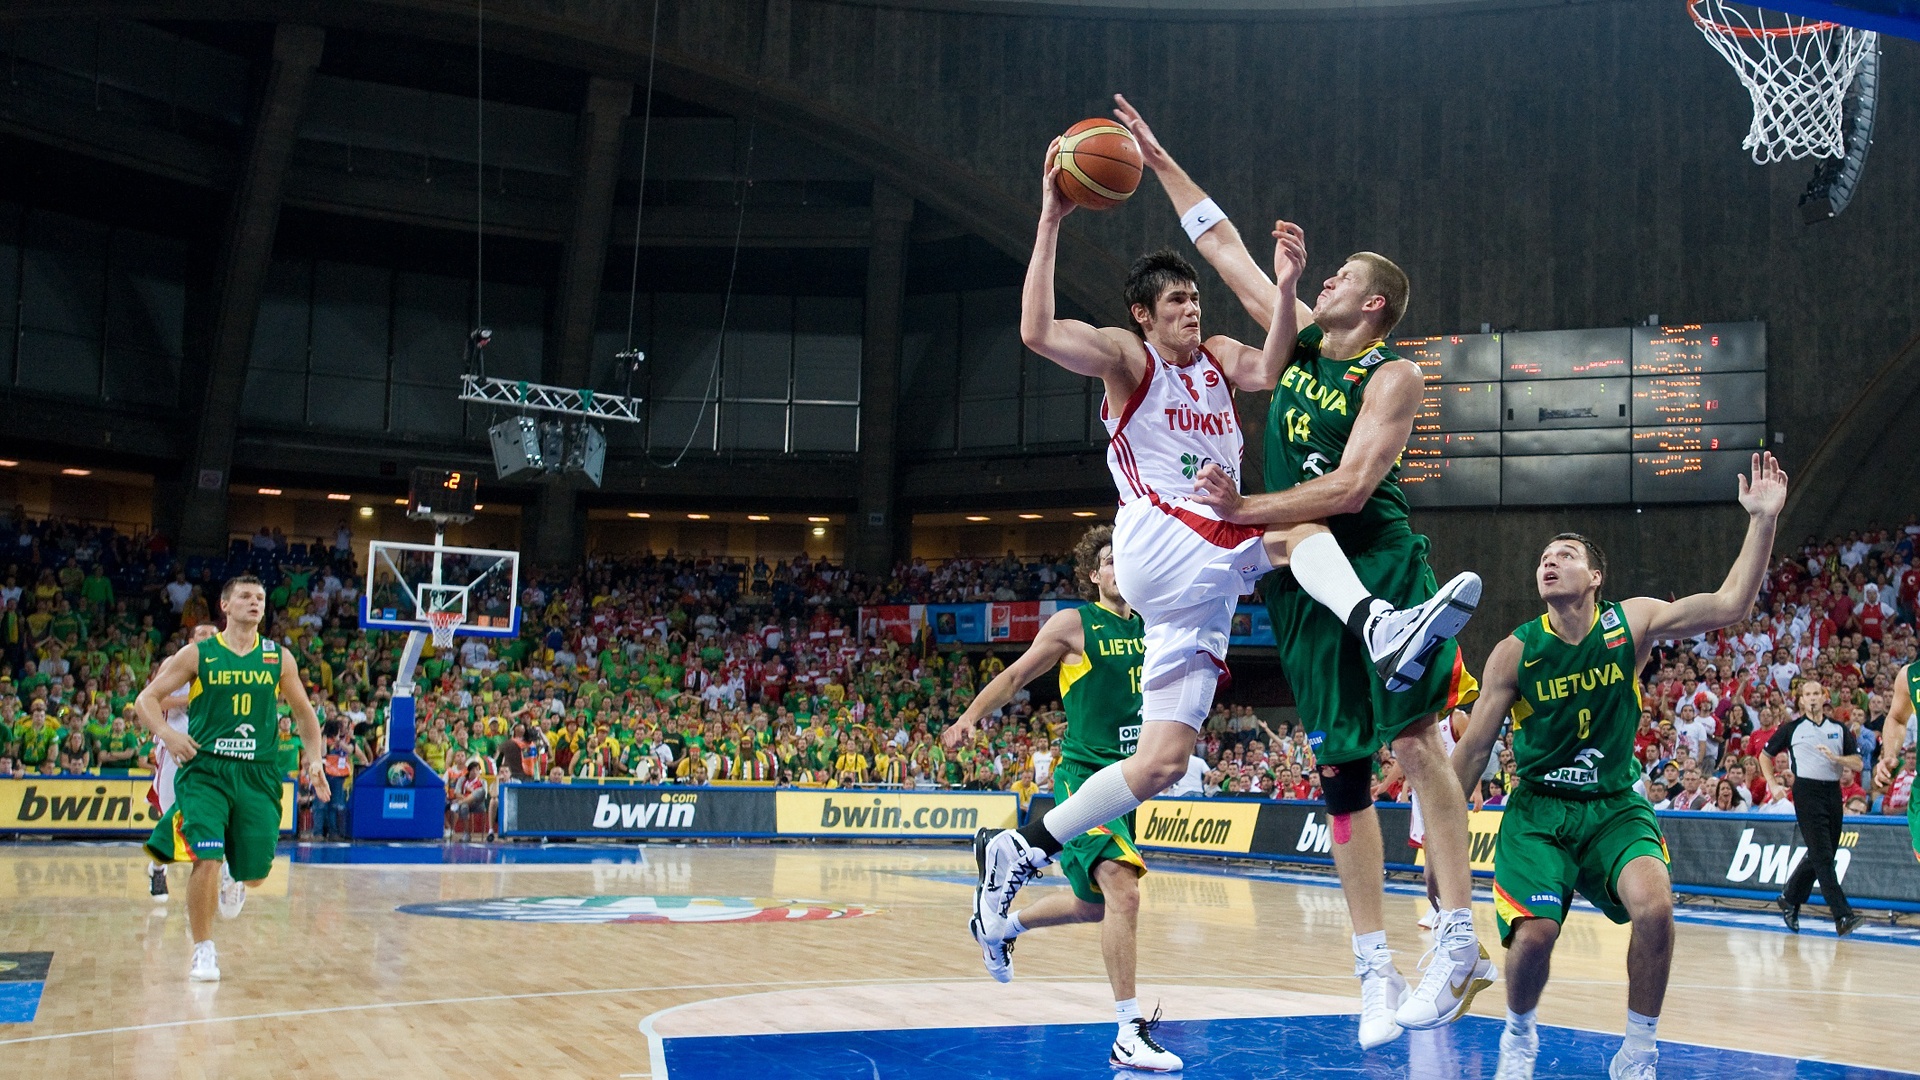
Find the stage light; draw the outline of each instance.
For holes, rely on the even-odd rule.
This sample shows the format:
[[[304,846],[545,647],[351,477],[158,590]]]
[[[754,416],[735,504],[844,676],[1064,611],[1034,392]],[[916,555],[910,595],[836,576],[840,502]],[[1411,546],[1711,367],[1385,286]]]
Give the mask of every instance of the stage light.
[[[689,520],[706,520],[710,519],[711,515],[703,513],[688,513],[687,516]]]
[[[646,512],[628,512],[626,516],[631,519],[646,519],[650,518],[650,513]]]
[[[812,535],[816,537],[823,537],[827,530],[821,526],[815,526],[812,530]]]
[[[280,488],[262,487],[257,489],[258,494],[266,496],[278,496],[284,493]]]
[[[748,514],[747,519],[754,522],[767,522],[771,520],[770,515],[756,514]]]
[[[1042,515],[1035,513],[1023,513],[1016,515],[1023,520],[1037,520],[1041,519]]]
[[[988,516],[978,515],[967,515],[965,519],[971,522],[985,522],[989,520]]]
[[[806,519],[811,523],[826,523],[830,521],[830,518],[825,516],[810,516]]]
[[[1077,518],[1089,518],[1097,516],[1095,512],[1087,511],[1074,511],[1071,515]]]
[[[364,518],[368,518],[373,516],[375,510],[370,506],[364,505],[359,508],[359,515]]]
[[[61,473],[68,476],[83,477],[91,475],[92,469],[72,468],[70,467],[61,469]]]
[[[351,497],[349,494],[341,493],[330,493],[325,497],[331,501],[350,501]]]

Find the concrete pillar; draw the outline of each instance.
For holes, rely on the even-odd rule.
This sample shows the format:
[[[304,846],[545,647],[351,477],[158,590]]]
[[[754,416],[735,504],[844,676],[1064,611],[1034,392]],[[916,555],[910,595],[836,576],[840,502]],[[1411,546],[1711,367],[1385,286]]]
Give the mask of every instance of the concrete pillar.
[[[205,382],[194,421],[194,448],[185,473],[179,519],[179,548],[187,553],[214,554],[227,548],[227,499],[240,399],[264,280],[270,262],[281,204],[281,195],[313,73],[320,60],[326,35],[320,28],[285,24],[277,28],[271,65],[251,136],[249,149],[232,198],[217,275],[215,309]]]
[[[848,533],[848,559],[852,568],[876,575],[884,574],[910,550],[910,524],[896,515],[897,443],[905,269],[909,229],[914,207],[912,198],[884,183],[876,180],[873,197],[873,238],[869,256],[863,342],[858,501]]]
[[[633,84],[596,77],[590,81],[578,134],[572,227],[565,250],[556,306],[558,346],[549,365],[550,381],[570,388],[591,386],[598,368],[612,362],[612,358],[592,356],[596,317],[603,276],[626,120],[632,107]]]

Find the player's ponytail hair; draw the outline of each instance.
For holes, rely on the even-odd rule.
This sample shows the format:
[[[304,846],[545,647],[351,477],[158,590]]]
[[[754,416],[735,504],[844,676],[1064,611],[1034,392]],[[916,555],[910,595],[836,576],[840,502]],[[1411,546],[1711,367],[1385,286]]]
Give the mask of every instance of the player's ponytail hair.
[[[1083,599],[1094,601],[1099,599],[1098,589],[1091,576],[1099,570],[1099,551],[1112,543],[1113,527],[1105,524],[1091,527],[1085,532],[1076,545],[1074,552],[1074,575],[1077,588]]]
[[[1579,543],[1585,550],[1590,568],[1601,575],[1601,581],[1595,591],[1595,600],[1599,600],[1606,586],[1607,560],[1601,548],[1589,538],[1576,532],[1563,532],[1553,536],[1549,542],[1570,541]]]

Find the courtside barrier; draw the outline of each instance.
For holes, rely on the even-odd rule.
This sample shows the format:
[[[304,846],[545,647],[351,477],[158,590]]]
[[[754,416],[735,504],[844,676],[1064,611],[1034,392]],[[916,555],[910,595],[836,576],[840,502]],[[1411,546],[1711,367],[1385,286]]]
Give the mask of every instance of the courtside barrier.
[[[787,838],[968,839],[981,827],[1004,828],[1018,824],[1018,799],[1012,792],[891,791],[851,789],[757,789],[609,784],[510,783],[500,787],[500,836],[661,838]]]
[[[0,834],[80,834],[147,837],[156,823],[146,796],[152,782],[148,775],[126,776],[53,777],[0,780]],[[296,802],[291,781],[283,787],[281,832],[293,832]]]
[[[1136,811],[1135,834],[1141,849],[1193,854],[1216,854],[1284,862],[1323,865],[1331,864],[1331,828],[1322,804],[1310,802],[1190,797],[1153,799]],[[1684,894],[1772,900],[1805,853],[1794,819],[1786,815],[1664,811],[1657,813],[1668,845],[1675,891]],[[1903,817],[1847,817],[1835,865],[1854,906],[1885,910],[1920,911],[1920,871]],[[1410,808],[1404,804],[1377,803],[1389,867],[1417,871],[1423,864],[1421,852],[1409,844]],[[1469,813],[1470,859],[1476,876],[1492,875],[1502,811],[1492,808]],[[1031,801],[1026,820],[1052,809],[1052,798],[1040,794]]]

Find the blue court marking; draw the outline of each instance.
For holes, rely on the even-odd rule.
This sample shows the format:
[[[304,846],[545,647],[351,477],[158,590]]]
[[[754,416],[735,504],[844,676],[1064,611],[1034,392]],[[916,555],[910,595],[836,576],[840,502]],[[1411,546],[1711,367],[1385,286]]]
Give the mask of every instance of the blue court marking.
[[[1106,1059],[1115,1026],[1101,1024],[892,1030],[666,1039],[654,1080],[1026,1080],[1036,1077],[1085,1078],[1145,1075],[1111,1070]],[[1164,1022],[1155,1037],[1186,1061],[1189,1075],[1206,1080],[1267,1080],[1334,1076],[1347,1080],[1469,1080],[1493,1076],[1503,1021],[1473,1015],[1446,1029],[1414,1033],[1369,1053],[1357,1049],[1355,1016],[1332,1015]],[[1910,1080],[1916,1075],[1663,1041],[1659,1069],[1664,1076],[1746,1080]],[[1536,1080],[1587,1080],[1604,1076],[1621,1036],[1542,1025]]]
[[[27,982],[0,982],[0,1023],[30,1023],[34,1021],[45,984],[40,981]]]
[[[541,865],[642,864],[647,860],[643,849],[635,844],[616,845],[583,843],[557,844],[446,844],[431,841],[419,843],[303,843],[281,846],[295,864],[327,865]]]

